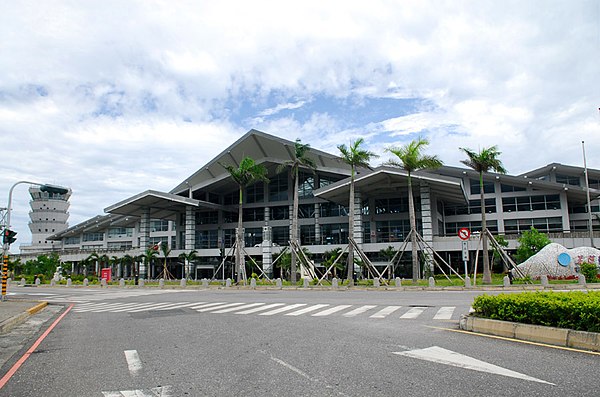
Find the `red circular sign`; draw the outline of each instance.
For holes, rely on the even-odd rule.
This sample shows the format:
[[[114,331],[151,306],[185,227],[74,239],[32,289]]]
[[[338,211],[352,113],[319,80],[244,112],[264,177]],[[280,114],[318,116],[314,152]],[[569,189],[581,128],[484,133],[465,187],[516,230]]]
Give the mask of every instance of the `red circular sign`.
[[[467,240],[470,238],[471,234],[470,230],[467,228],[460,228],[458,232],[458,237],[462,240]]]

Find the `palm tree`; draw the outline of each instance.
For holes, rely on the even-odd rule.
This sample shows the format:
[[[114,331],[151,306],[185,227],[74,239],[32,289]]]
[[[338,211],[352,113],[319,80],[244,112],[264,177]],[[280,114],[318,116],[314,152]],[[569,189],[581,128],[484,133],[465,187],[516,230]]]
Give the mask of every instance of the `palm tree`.
[[[369,162],[372,158],[379,157],[375,153],[365,150],[360,147],[364,142],[364,138],[359,138],[355,141],[350,143],[349,148],[344,144],[336,146],[341,153],[343,161],[351,166],[351,178],[349,204],[349,229],[348,234],[351,239],[354,234],[355,191],[354,182],[357,167],[365,168],[369,168]],[[351,243],[348,250],[348,262],[347,277],[349,285],[353,285],[354,255],[354,251]]]
[[[155,250],[153,246],[149,246],[146,250],[144,254],[142,255],[142,259],[147,268],[148,275],[149,273],[150,266],[154,260],[158,255],[158,251]]]
[[[133,269],[134,259],[131,255],[127,254],[122,257],[121,262],[123,266],[123,276],[125,277],[126,272],[125,270],[125,266],[129,265],[129,277],[131,277],[134,273]]]
[[[484,195],[483,174],[492,170],[503,175],[507,172],[498,156],[502,153],[498,151],[497,145],[491,147],[481,149],[478,153],[468,148],[459,148],[467,155],[468,159],[461,162],[479,173],[481,212],[483,263],[483,284],[491,284],[491,275],[488,248],[485,203]]]
[[[98,274],[99,272],[99,267],[100,255],[94,251],[84,260],[87,262],[91,262],[95,263],[95,273]],[[87,274],[87,264],[86,266],[86,276]]]
[[[253,183],[261,181],[268,182],[267,174],[268,172],[265,166],[261,164],[256,164],[254,160],[249,157],[245,157],[240,163],[238,168],[225,164],[221,164],[229,173],[238,186],[239,188],[238,226],[236,236],[236,250],[236,259],[237,283],[242,280],[241,264],[242,258],[241,253],[242,243],[244,238],[242,229],[243,227],[243,219],[242,215],[243,205],[243,193],[245,188]]]
[[[119,277],[122,275],[118,274],[118,267],[121,262],[120,258],[117,258],[119,257],[112,255],[109,259],[109,261],[111,269],[111,273],[118,278]],[[112,271],[115,270],[114,272]]]
[[[403,169],[407,172],[409,211],[409,217],[411,229],[412,267],[412,281],[416,284],[419,274],[419,266],[417,254],[416,225],[416,221],[411,176],[412,172],[423,169],[433,169],[441,167],[444,163],[436,156],[425,155],[420,152],[430,143],[427,139],[419,137],[418,139],[412,141],[406,145],[401,147],[394,147],[386,148],[386,152],[389,152],[395,155],[397,159],[390,160],[385,164]]]
[[[289,167],[291,176],[294,181],[293,210],[292,213],[292,223],[291,238],[292,242],[298,243],[298,222],[299,182],[299,171],[300,167],[308,168],[314,173],[317,167],[313,159],[307,156],[307,154],[310,150],[310,144],[302,144],[300,139],[296,139],[294,147],[294,154],[292,159],[284,162],[277,169],[277,173],[280,173],[285,168]],[[295,250],[291,250],[291,280],[292,284],[296,284],[297,258]]]
[[[171,253],[171,249],[166,242],[163,242],[159,244],[159,248],[162,253],[164,258],[163,265],[163,269],[161,273],[159,278],[163,278],[169,281],[172,277],[171,273],[168,271],[167,264],[168,257]]]
[[[180,254],[178,257],[184,261],[184,273],[183,278],[190,279],[191,267],[191,263],[197,259],[197,251],[195,250],[191,250],[190,252],[186,253],[185,252]]]

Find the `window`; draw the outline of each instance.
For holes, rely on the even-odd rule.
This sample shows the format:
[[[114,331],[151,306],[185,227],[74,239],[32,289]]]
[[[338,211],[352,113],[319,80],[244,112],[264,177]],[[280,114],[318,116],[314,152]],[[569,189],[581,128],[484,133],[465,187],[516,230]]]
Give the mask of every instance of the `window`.
[[[197,229],[195,236],[196,241],[195,242],[195,248],[199,249],[218,248],[218,230],[204,230],[198,231]]]
[[[474,195],[476,194],[480,194],[480,181],[475,179],[470,179],[470,186],[471,194]],[[483,182],[484,194],[487,193],[494,193],[495,191],[494,182],[489,182],[484,180]]]
[[[261,244],[263,239],[262,238],[262,228],[246,228],[245,231],[244,235],[245,245],[248,247],[252,247],[258,244]]]
[[[246,203],[257,203],[264,202],[264,182],[258,182],[253,185],[246,188],[246,195],[245,199]]]
[[[313,204],[302,204],[298,206],[298,218],[314,218],[315,216],[315,205]]]
[[[573,176],[557,174],[556,177],[556,182],[559,183],[575,186],[580,186],[580,177],[578,176]]]
[[[375,199],[375,214],[393,214],[402,213],[408,212],[408,197],[401,197],[403,198],[379,199]]]
[[[236,223],[238,220],[238,214],[237,212],[225,211],[223,213],[223,223]]]
[[[371,225],[369,221],[365,221],[367,222],[363,222],[363,243],[371,243]]]
[[[320,217],[329,217],[348,216],[348,212],[347,207],[334,203],[330,202],[320,203]]]
[[[264,212],[265,212],[263,207],[258,207],[260,208],[249,208],[243,209],[243,221],[245,222],[260,221],[264,221]]]
[[[235,191],[224,195],[224,205],[235,205],[239,204],[239,191],[237,190]]]
[[[590,178],[588,178],[588,182],[590,190],[591,189],[595,189],[600,190],[600,179]]]
[[[224,236],[223,241],[224,247],[232,247],[235,243],[236,238],[235,233],[235,229],[224,229]]]
[[[506,192],[516,192],[525,191],[527,190],[523,187],[512,186],[512,185],[501,184],[501,192],[505,193]]]
[[[78,237],[69,237],[64,240],[65,245],[70,245],[79,244],[80,242],[80,238]]]
[[[269,202],[278,201],[284,201],[288,200],[288,176],[287,172],[282,172],[271,179],[268,186],[269,192]]]
[[[130,241],[124,241],[120,242],[111,242],[107,243],[107,248],[110,250],[124,250],[131,249],[132,247],[132,242]]]
[[[561,209],[560,199],[559,195],[537,195],[533,196],[505,197],[502,200],[503,212],[526,211],[549,210],[557,210]]]
[[[315,176],[312,174],[303,173],[299,173],[298,190],[299,198],[308,198],[313,197],[313,192],[315,185]]]
[[[287,206],[280,206],[272,207],[270,208],[271,212],[270,216],[272,220],[285,220],[289,219],[289,206],[285,205]]]
[[[289,227],[287,226],[281,226],[277,227],[272,227],[272,242],[277,244],[281,246],[285,246],[288,245],[289,241]]]
[[[161,232],[168,231],[168,227],[169,221],[167,220],[151,220],[150,223],[150,232]]]
[[[517,219],[504,220],[505,234],[518,234],[528,230],[533,227],[542,232],[562,232],[562,217],[552,217],[550,218],[539,218]]]
[[[201,211],[195,213],[195,218],[196,225],[217,224],[218,222],[218,212],[216,211]]]
[[[219,204],[220,204],[220,199],[219,195],[214,193],[208,192],[207,195],[207,201],[212,203]]]
[[[334,244],[348,244],[348,229],[349,225],[346,223],[341,224],[325,224],[321,225],[322,244],[327,244],[325,245]]]
[[[94,241],[103,241],[104,239],[104,233],[100,232],[94,232],[92,233],[84,233],[83,236],[83,242]]]
[[[456,236],[458,232],[461,228],[467,228],[471,230],[471,232],[481,232],[482,228],[481,225],[481,221],[469,221],[465,222],[447,222],[444,229],[446,236]],[[498,233],[498,224],[496,220],[487,220],[486,222],[488,230],[493,233]]]
[[[115,238],[128,237],[132,237],[133,235],[133,228],[118,227],[108,228],[108,239]]]
[[[379,221],[376,222],[376,243],[387,242],[396,242],[403,241],[411,230],[409,219],[403,220]],[[417,220],[417,230],[422,234],[422,227],[421,220]]]
[[[319,178],[319,188],[321,188],[329,185],[336,182],[337,181],[341,179],[333,177],[322,175],[320,175]]]
[[[316,244],[315,233],[315,226],[313,225],[301,225],[300,228],[300,239],[301,245],[314,245]]]

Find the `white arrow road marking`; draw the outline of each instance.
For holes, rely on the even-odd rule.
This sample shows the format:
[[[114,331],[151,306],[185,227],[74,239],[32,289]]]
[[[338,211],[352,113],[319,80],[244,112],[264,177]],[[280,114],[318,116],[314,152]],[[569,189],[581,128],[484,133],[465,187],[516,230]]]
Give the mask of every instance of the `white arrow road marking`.
[[[484,372],[536,382],[552,385],[556,385],[542,380],[504,368],[464,355],[436,346],[432,347],[402,352],[392,352],[395,354],[404,356],[428,361],[477,371]]]
[[[126,350],[124,352],[130,373],[133,375],[137,375],[142,368],[142,364],[137,351],[135,350]]]

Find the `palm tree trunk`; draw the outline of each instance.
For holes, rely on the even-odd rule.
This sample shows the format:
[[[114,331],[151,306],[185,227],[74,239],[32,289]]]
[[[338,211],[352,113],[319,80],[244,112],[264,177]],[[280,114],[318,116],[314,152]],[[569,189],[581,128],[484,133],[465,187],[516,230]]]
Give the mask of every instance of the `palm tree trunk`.
[[[236,238],[236,257],[235,262],[236,260],[237,281],[238,283],[242,281],[241,262],[242,262],[241,257],[241,253],[243,234],[242,230],[243,224],[242,210],[243,200],[242,191],[242,187],[240,187],[239,196],[238,222],[238,228]]]
[[[353,239],[354,221],[354,202],[355,198],[354,173],[354,169],[352,169],[352,175],[350,187],[349,208],[349,222],[348,237]],[[348,285],[353,285],[354,258],[354,254],[353,245],[349,242],[347,264],[347,275]]]
[[[409,212],[409,218],[411,229],[411,244],[412,266],[412,279],[413,285],[417,283],[419,276],[419,267],[417,250],[416,227],[416,219],[413,194],[411,177],[409,172],[408,179],[408,190]]]
[[[298,190],[298,171],[296,170],[294,177],[294,192],[293,199],[292,222],[291,239],[293,243],[298,244],[298,204],[299,199]],[[297,280],[296,274],[297,270],[297,257],[296,253],[294,249],[291,249],[291,282],[294,286]]]
[[[488,251],[487,230],[486,219],[485,202],[484,193],[483,178],[483,174],[481,171],[480,176],[480,198],[481,204],[482,226],[482,239],[483,261],[483,284],[491,284],[491,275],[489,257]]]

